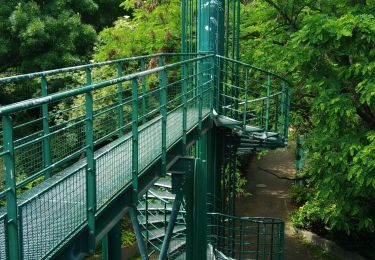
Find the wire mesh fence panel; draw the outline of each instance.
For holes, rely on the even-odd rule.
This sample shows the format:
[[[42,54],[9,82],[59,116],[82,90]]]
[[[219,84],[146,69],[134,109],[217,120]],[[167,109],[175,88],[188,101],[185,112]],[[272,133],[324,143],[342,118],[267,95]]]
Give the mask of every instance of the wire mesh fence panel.
[[[6,234],[6,214],[5,210],[1,210],[0,217],[0,259],[6,259],[7,254],[6,249],[6,241],[7,243]]]
[[[208,213],[208,245],[213,247],[213,253],[217,259],[228,259],[228,257],[235,259],[283,259],[284,253],[284,249],[283,245],[284,241],[284,224],[281,220],[269,218],[247,217],[238,217],[216,213]]]
[[[67,176],[60,174],[58,182],[53,183],[44,182],[43,185],[51,186],[41,193],[37,193],[36,190],[31,190],[23,194],[20,200],[25,200],[19,207],[21,228],[20,235],[22,242],[21,246],[22,250],[21,253],[23,258],[28,259],[40,259],[47,256],[47,254],[57,249],[73,231],[79,228],[84,222],[86,218],[86,185],[85,168],[81,167]]]

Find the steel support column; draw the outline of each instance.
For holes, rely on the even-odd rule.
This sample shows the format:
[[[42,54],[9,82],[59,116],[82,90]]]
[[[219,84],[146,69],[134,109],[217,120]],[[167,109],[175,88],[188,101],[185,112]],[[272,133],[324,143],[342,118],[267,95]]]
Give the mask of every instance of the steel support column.
[[[121,259],[121,221],[119,221],[112,229],[108,234],[108,248],[108,259],[112,259],[114,260]]]

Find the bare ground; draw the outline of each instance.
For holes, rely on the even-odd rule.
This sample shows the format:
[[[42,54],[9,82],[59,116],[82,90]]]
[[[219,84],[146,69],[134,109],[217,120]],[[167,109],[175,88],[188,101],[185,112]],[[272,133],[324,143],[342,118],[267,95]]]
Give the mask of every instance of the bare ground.
[[[293,209],[288,196],[288,190],[293,181],[282,178],[294,178],[295,172],[293,163],[294,161],[294,154],[290,151],[286,149],[277,149],[279,150],[269,151],[268,154],[259,160],[252,158],[247,167],[245,174],[248,181],[245,190],[252,194],[250,197],[240,198],[236,201],[236,216],[249,216],[272,217],[281,219],[285,221],[285,259],[289,260],[301,259],[305,260],[316,259],[321,259],[321,256],[304,243],[299,237],[294,234],[294,230],[290,221],[289,214]],[[281,178],[276,177],[275,174]]]

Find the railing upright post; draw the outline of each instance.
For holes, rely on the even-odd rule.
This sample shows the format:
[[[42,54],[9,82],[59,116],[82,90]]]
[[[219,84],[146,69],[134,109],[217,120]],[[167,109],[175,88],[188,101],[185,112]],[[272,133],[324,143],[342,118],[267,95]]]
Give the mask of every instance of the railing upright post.
[[[244,83],[245,87],[245,100],[243,111],[244,109],[243,114],[243,126],[246,126],[247,122],[246,123],[247,119],[247,111],[248,95],[248,69],[249,68],[245,67],[245,85]]]
[[[95,224],[96,202],[96,174],[94,154],[94,131],[93,100],[93,93],[90,91],[85,94],[85,104],[86,116],[85,121],[86,135],[86,147],[87,145],[86,154],[87,159],[86,174],[86,191],[87,199],[87,219],[89,231],[89,249],[91,253],[95,251]],[[91,78],[91,70],[86,68],[86,85],[91,85],[92,81]]]
[[[281,108],[280,115],[281,113],[280,120],[280,130],[283,135],[283,132],[285,128],[285,118],[286,116],[284,111],[285,103],[285,82],[283,82],[282,85],[282,93]],[[284,119],[284,123],[283,121]]]
[[[7,250],[9,259],[20,259],[20,244],[18,238],[18,233],[17,194],[16,184],[15,165],[14,143],[13,140],[13,124],[11,116],[5,114],[2,119],[3,129],[3,137],[4,151],[7,151],[4,155],[5,173],[5,184],[7,191],[6,196],[7,218],[6,226],[7,234]]]
[[[273,258],[273,250],[274,234],[274,219],[271,219],[271,234],[270,249],[270,260],[274,259]]]
[[[266,225],[265,223],[262,223],[262,248],[263,250],[262,255],[262,259],[266,259],[266,255],[267,241],[267,236],[266,238],[267,234]]]
[[[218,57],[216,57],[217,63],[216,72],[217,70],[217,76],[216,81],[217,79],[216,86],[216,110],[219,114],[223,111],[221,111],[220,102],[220,95],[222,91],[221,88],[221,81],[220,83],[221,75],[221,59]]]
[[[145,212],[146,212],[145,216],[146,230],[146,250],[148,246],[149,236],[149,218],[148,205],[149,207],[148,202],[148,190],[145,195],[146,197],[145,210],[146,208]]]
[[[279,98],[278,93],[275,97],[275,122],[274,120],[275,128],[275,132],[278,132],[278,127],[279,127],[278,123],[279,119]]]
[[[244,220],[240,219],[240,246],[239,259],[241,260],[245,258],[243,256],[244,252],[244,241],[243,226],[243,221]]]
[[[288,134],[289,118],[290,102],[291,102],[290,98],[290,88],[287,88],[286,91],[286,100],[285,117],[285,142],[287,142],[288,138]]]
[[[182,132],[183,152],[182,150],[183,155],[186,155],[187,137],[187,79],[188,75],[187,70],[187,66],[185,63],[183,66],[183,72],[182,91],[182,126],[183,134]]]
[[[118,85],[118,91],[117,95],[118,101],[118,124],[119,134],[122,135],[124,134],[124,122],[123,103],[123,86],[122,82],[119,82]],[[122,62],[119,62],[117,65],[117,70],[118,78],[121,78],[123,75],[123,66]]]
[[[138,85],[137,80],[135,77],[132,81],[132,175],[133,197],[133,204],[136,205],[138,201],[138,147],[138,112]]]
[[[109,260],[108,253],[108,234],[105,234],[101,241],[102,247],[102,260]]]
[[[44,168],[48,168],[52,163],[51,150],[50,138],[49,133],[50,135],[49,122],[49,113],[48,104],[43,104],[42,107],[42,113],[43,121],[42,119],[43,129],[43,133],[44,137],[42,142],[43,144],[43,160]],[[44,97],[48,95],[47,85],[47,81],[45,76],[41,76],[41,86],[42,96]],[[51,169],[47,169],[49,170],[46,170],[44,175],[46,179],[50,177],[51,173]]]
[[[143,76],[141,77],[142,91],[142,123],[144,124],[146,122],[146,118],[145,116],[147,113],[147,109],[146,96],[146,80],[145,76]],[[145,71],[145,63],[144,59],[141,59],[141,70],[142,72]]]
[[[161,127],[162,129],[162,152],[161,156],[162,162],[162,168],[161,172],[163,176],[164,175],[166,174],[166,163],[167,141],[167,74],[164,68],[160,73],[159,75],[160,93],[160,113],[162,117]],[[159,66],[164,66],[164,63],[162,57],[159,61]]]
[[[200,132],[202,128],[202,127],[203,101],[203,86],[202,82],[203,82],[204,67],[201,60],[199,62],[198,69],[199,67],[198,74],[198,83],[197,87],[198,95],[198,128]]]
[[[267,92],[266,107],[265,130],[268,131],[269,129],[269,121],[270,105],[270,91],[271,79],[270,75],[268,75],[267,80]]]

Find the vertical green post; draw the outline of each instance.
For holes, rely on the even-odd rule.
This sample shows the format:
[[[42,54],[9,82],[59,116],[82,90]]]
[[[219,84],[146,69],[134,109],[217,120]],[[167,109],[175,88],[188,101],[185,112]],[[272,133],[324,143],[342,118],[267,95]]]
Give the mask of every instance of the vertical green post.
[[[146,77],[144,76],[141,77],[142,91],[142,123],[144,124],[146,121],[147,108],[146,97]],[[145,62],[143,58],[141,60],[141,70],[142,72],[145,71]]]
[[[274,244],[273,246],[274,240],[274,219],[271,219],[271,229],[270,240],[271,238],[270,245],[270,260],[274,259],[273,258],[273,254],[274,254],[273,250]]]
[[[186,155],[187,135],[187,65],[185,64],[183,65],[183,69],[182,78],[183,76],[182,83],[182,128],[183,131],[182,136],[183,148],[182,154],[185,155]]]
[[[118,85],[117,95],[118,101],[118,129],[120,129],[119,134],[122,135],[124,134],[124,123],[123,104],[123,86],[122,82],[119,82]],[[123,75],[123,71],[122,62],[120,62],[117,64],[117,68],[118,78],[121,78]]]
[[[132,80],[132,175],[133,197],[133,204],[136,205],[138,201],[138,85],[137,80],[136,78]]]
[[[267,77],[267,94],[266,105],[265,126],[265,130],[268,131],[269,129],[269,120],[270,104],[270,92],[271,78],[269,74]]]
[[[290,92],[290,88],[287,88],[285,93],[286,97],[286,101],[285,116],[285,127],[284,125],[285,132],[284,137],[285,135],[285,142],[287,142],[288,138],[288,132],[289,118],[290,102],[291,102],[290,98],[291,98]]]
[[[264,223],[262,223],[262,248],[263,250],[262,255],[262,259],[266,259],[266,255],[267,243],[267,233],[266,224]]]
[[[106,235],[102,238],[102,260],[109,260],[108,255],[108,234],[104,234]]]
[[[183,53],[187,52],[186,49],[186,18],[186,0],[182,0],[181,7],[181,15],[182,13],[181,22],[181,52]]]
[[[89,233],[89,246],[90,254],[94,252],[96,244],[95,243],[95,225],[96,203],[96,174],[94,154],[94,139],[93,134],[94,130],[93,103],[93,95],[91,91],[85,94],[85,106],[86,114],[85,116],[86,142],[87,149],[86,150],[87,163],[86,170],[86,184],[87,206],[87,218]],[[91,71],[88,67],[86,70],[86,85],[88,86],[92,84],[91,75]]]
[[[244,256],[244,243],[245,245],[244,238],[244,232],[243,221],[244,220],[240,219],[240,249],[239,258],[240,260],[244,259],[243,254]]]
[[[246,126],[247,122],[247,111],[248,95],[248,69],[249,68],[245,67],[245,96],[243,112],[243,126]]]
[[[198,84],[197,88],[198,92],[198,128],[200,132],[202,128],[202,123],[203,105],[203,84],[204,80],[203,79],[203,75],[204,67],[201,60],[199,62],[198,69],[199,67],[198,74],[198,81],[197,79]]]
[[[108,236],[108,259],[114,260],[121,259],[122,259],[121,249],[121,221],[120,221],[109,231]]]
[[[4,156],[5,170],[5,184],[7,191],[6,195],[7,219],[6,227],[7,233],[7,250],[9,259],[16,260],[21,258],[19,257],[20,251],[20,244],[18,238],[18,226],[17,203],[16,176],[15,167],[14,145],[13,138],[13,125],[11,116],[4,115],[2,119],[3,129],[3,138],[4,148],[3,148],[6,152]]]
[[[191,259],[198,259],[202,260],[207,258],[207,205],[206,201],[207,193],[207,167],[206,162],[200,159],[196,159],[195,183],[194,184],[195,188],[194,205],[195,209],[194,220],[195,235],[194,240],[195,244],[194,249],[195,257]],[[207,140],[206,137],[202,139]]]
[[[285,225],[283,221],[282,223],[280,223],[281,234],[280,235],[280,241],[281,239],[280,246],[281,251],[280,254],[280,259],[284,259],[284,237],[285,237],[284,235]]]
[[[285,107],[285,82],[283,82],[282,85],[282,94],[281,107],[280,116],[281,114],[280,119],[280,128],[281,134],[283,134],[285,123],[285,116],[286,116],[284,111]],[[283,121],[284,119],[284,123]]]
[[[160,73],[159,75],[160,89],[160,113],[162,117],[162,148],[162,153],[161,157],[162,161],[162,175],[166,175],[166,163],[167,141],[167,73],[164,68]],[[163,59],[160,59],[160,66],[164,65]]]
[[[216,59],[217,63],[216,72],[216,82],[215,86],[216,92],[216,103],[214,107],[215,107],[216,111],[220,114],[221,114],[221,108],[220,103],[221,105],[220,98],[220,93],[222,93],[221,85],[222,87],[221,80],[221,74],[222,76],[221,67],[221,59],[217,57]]]
[[[50,136],[49,121],[48,104],[43,104],[42,107],[42,114],[43,118],[42,122],[43,126],[43,133],[44,137],[43,138],[43,158],[44,168],[48,168],[52,163],[51,153]],[[42,96],[44,97],[48,95],[47,85],[47,81],[45,76],[41,76],[41,84]],[[46,169],[45,174],[44,173],[45,178],[49,178],[51,174],[51,170],[49,168],[47,171]]]

